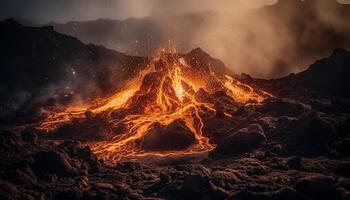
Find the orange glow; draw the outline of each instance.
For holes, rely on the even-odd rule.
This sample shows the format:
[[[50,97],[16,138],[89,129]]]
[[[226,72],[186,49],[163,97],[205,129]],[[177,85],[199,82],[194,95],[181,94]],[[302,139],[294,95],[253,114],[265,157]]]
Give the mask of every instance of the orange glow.
[[[200,102],[195,97],[196,92],[201,88],[208,92],[214,90],[203,81],[193,75],[195,73],[200,73],[195,70],[189,74],[191,67],[187,65],[184,59],[179,57],[175,50],[168,54],[162,49],[152,60],[150,64],[141,72],[135,77],[127,82],[120,90],[110,97],[96,100],[89,105],[84,105],[51,111],[47,118],[37,127],[48,132],[53,132],[59,127],[65,124],[71,123],[73,119],[86,119],[85,112],[88,110],[95,114],[105,115],[112,130],[116,127],[122,126],[126,129],[112,132],[113,137],[107,141],[88,142],[89,146],[98,157],[109,162],[117,162],[122,159],[144,156],[158,156],[181,155],[200,153],[207,152],[213,149],[214,145],[209,143],[209,139],[203,131],[205,125],[202,116],[206,113],[215,113],[214,104],[207,102]],[[196,143],[186,149],[179,151],[146,151],[139,147],[144,137],[152,130],[155,124],[166,126],[177,120],[182,121],[187,128],[191,131],[195,139]],[[236,101],[243,104],[253,102],[260,103],[266,98],[266,94],[258,94],[253,88],[238,81],[229,76],[220,77],[212,77],[217,80],[228,95]],[[116,114],[121,117],[111,117]],[[231,117],[231,114],[225,113],[225,115]]]

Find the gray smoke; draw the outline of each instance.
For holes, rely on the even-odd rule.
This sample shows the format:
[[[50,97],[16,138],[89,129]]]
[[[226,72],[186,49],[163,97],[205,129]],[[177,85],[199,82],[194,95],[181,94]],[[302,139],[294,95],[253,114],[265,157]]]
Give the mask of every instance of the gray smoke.
[[[316,59],[328,56],[335,47],[350,48],[350,33],[349,18],[350,9],[344,8],[330,0],[282,0],[280,4],[272,6],[277,0],[190,0],[83,0],[63,0],[59,1],[49,0],[40,0],[26,1],[14,0],[17,4],[0,1],[3,8],[2,17],[12,15],[37,22],[44,23],[49,21],[62,22],[61,24],[54,24],[57,31],[77,37],[87,43],[101,44],[107,47],[133,55],[149,55],[159,48],[168,44],[170,39],[181,52],[187,52],[199,46],[211,55],[224,61],[230,69],[237,73],[247,73],[257,77],[272,78],[303,70]],[[94,20],[99,18],[117,19],[121,20],[105,20],[64,23],[68,21],[81,21]],[[349,0],[342,0],[341,3],[349,3]],[[314,4],[306,6],[310,2]]]

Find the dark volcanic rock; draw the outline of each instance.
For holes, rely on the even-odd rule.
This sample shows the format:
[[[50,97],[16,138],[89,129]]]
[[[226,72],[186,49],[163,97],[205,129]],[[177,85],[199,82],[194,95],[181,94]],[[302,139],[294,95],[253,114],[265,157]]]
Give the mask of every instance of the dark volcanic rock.
[[[23,141],[30,142],[33,144],[36,144],[38,141],[38,137],[34,131],[25,131],[21,133],[21,137]]]
[[[34,162],[33,166],[32,166],[35,172],[40,175],[43,175],[43,173],[50,173],[65,177],[73,175],[76,171],[71,165],[69,161],[70,158],[64,153],[56,151],[50,150],[48,151],[42,151],[37,153],[34,157],[35,162]]]
[[[218,143],[218,145],[211,154],[212,156],[219,155],[232,155],[248,151],[253,149],[259,146],[264,142],[267,140],[263,130],[261,126],[258,124],[253,124],[236,132],[232,134],[223,140],[222,142]]]
[[[177,120],[167,126],[162,126],[158,124],[154,126],[154,128],[143,137],[142,141],[141,148],[145,150],[155,151],[174,150],[183,150],[196,143],[196,141],[193,133],[185,126],[184,122]]]
[[[257,107],[257,111],[262,113],[267,114],[274,116],[287,116],[296,117],[304,113],[308,108],[304,105],[300,103],[298,103],[294,101],[282,99],[274,99],[270,101],[269,101],[262,106],[258,108]]]
[[[335,49],[330,57],[323,59],[317,61],[306,70],[296,74],[292,74],[288,76],[278,79],[268,81],[262,80],[254,80],[258,83],[272,93],[281,97],[301,97],[324,98],[350,98],[350,78],[349,80],[350,73],[350,69],[349,65],[350,61],[350,54],[348,51],[341,49]]]
[[[288,164],[290,169],[294,169],[297,170],[301,169],[302,165],[302,158],[297,156],[295,157],[291,157],[293,158],[288,159],[287,164]]]
[[[296,191],[292,188],[288,187],[274,191],[268,192],[254,192],[247,189],[244,189],[239,192],[231,197],[230,200],[295,200],[297,197]]]
[[[87,172],[99,172],[101,167],[101,166],[96,156],[91,150],[88,146],[85,146],[81,144],[81,143],[77,141],[67,140],[60,144],[58,147],[62,150],[68,154],[71,159],[74,159],[73,165],[77,168],[81,168],[85,170],[87,170]]]
[[[339,163],[336,168],[335,170],[335,174],[336,173],[340,175],[342,175],[346,177],[350,177],[350,163],[348,160],[347,162]]]
[[[13,151],[17,148],[23,145],[23,142],[21,137],[20,134],[16,133],[14,133],[6,131],[1,131],[0,134],[0,148],[3,148],[8,150]]]
[[[12,184],[8,182],[0,180],[0,198],[3,199],[19,199],[20,197],[20,193],[15,185]]]
[[[335,195],[334,194],[335,184],[338,183],[336,179],[332,177],[318,174],[314,174],[314,175],[307,176],[303,178],[302,178],[295,183],[294,188],[299,192],[307,197],[313,197],[313,198],[317,197],[321,199],[325,199],[330,198]]]
[[[293,123],[291,129],[298,142],[306,143],[311,144],[326,144],[334,140],[336,136],[335,121],[322,115],[318,113],[312,112],[312,113],[305,115],[301,116],[294,124]]]
[[[69,124],[66,124],[60,127],[53,133],[50,136],[57,139],[69,139],[81,141],[94,141],[98,140],[109,139],[111,136],[110,125],[107,121],[107,120],[99,118],[98,117],[92,118],[92,116],[87,116],[86,121],[78,120],[73,120],[73,122]]]
[[[43,103],[53,97],[47,93],[54,93],[59,95],[53,99],[56,102],[67,103],[77,94],[87,97],[103,91],[104,94],[115,89],[118,82],[136,72],[149,60],[146,58],[129,56],[100,46],[91,45],[87,45],[75,38],[55,32],[52,28],[42,27],[27,27],[20,24],[13,20],[7,20],[0,23],[0,28],[1,36],[0,40],[2,47],[0,50],[0,61],[1,65],[0,72],[0,92],[1,94],[0,101],[23,104],[27,107],[26,101],[35,99]]]
[[[223,199],[228,196],[227,192],[215,186],[211,181],[209,177],[201,175],[194,175],[192,176],[188,176],[184,181],[182,186],[179,191],[176,198],[179,199],[207,199],[205,198],[214,199]]]

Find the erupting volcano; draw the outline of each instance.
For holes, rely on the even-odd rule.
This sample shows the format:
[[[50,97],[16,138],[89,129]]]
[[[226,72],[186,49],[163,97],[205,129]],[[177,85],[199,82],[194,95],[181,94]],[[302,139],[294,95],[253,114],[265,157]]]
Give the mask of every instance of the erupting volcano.
[[[126,1],[119,0],[99,1],[37,1],[25,4],[12,0],[1,4],[4,8],[3,17],[15,17],[0,22],[0,199],[64,199],[181,200],[185,199],[208,200],[330,200],[350,199],[350,27],[350,6],[329,0],[285,0],[243,1],[152,1],[148,0]],[[54,21],[47,24],[36,24],[40,22]],[[56,13],[65,15],[62,19]],[[29,18],[39,20],[33,22]]]
[[[207,152],[214,148],[216,144],[211,144],[209,134],[204,131],[205,123],[209,119],[219,115],[228,118],[232,117],[234,110],[220,105],[245,105],[261,103],[266,98],[272,95],[242,83],[231,76],[214,71],[215,66],[205,66],[193,57],[190,58],[179,54],[174,49],[170,50],[161,49],[156,55],[151,58],[149,64],[136,75],[127,80],[117,92],[109,97],[97,99],[93,102],[78,106],[54,108],[50,111],[47,118],[37,128],[53,134],[63,127],[72,127],[74,123],[78,123],[82,130],[86,130],[83,126],[91,127],[88,125],[98,120],[98,128],[93,130],[104,136],[104,139],[95,141],[90,138],[85,139],[94,152],[100,158],[109,162],[115,162],[121,159],[151,155],[160,156],[193,154]],[[86,135],[83,131],[75,131],[79,134]]]

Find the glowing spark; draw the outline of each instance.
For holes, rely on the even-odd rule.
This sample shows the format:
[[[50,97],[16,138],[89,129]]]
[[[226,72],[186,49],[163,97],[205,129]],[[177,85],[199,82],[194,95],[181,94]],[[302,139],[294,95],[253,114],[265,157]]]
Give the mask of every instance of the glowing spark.
[[[212,91],[201,78],[202,74],[192,75],[198,73],[195,69],[192,74],[187,71],[192,70],[190,65],[187,64],[183,58],[178,58],[175,49],[170,55],[162,48],[152,59],[150,64],[138,75],[128,81],[120,90],[110,97],[106,98],[97,99],[89,104],[77,106],[72,106],[51,111],[46,119],[42,121],[38,128],[49,132],[53,132],[60,126],[71,123],[72,119],[86,119],[85,112],[88,110],[96,114],[106,115],[106,119],[111,128],[122,126],[126,129],[115,134],[110,140],[97,142],[90,142],[89,145],[99,158],[112,162],[116,162],[123,158],[136,157],[150,155],[158,156],[181,155],[205,152],[212,150],[215,146],[209,143],[209,139],[203,131],[205,125],[202,117],[203,113],[215,113],[214,105],[207,102],[199,102],[195,97],[195,92],[199,91],[201,88],[207,91]],[[192,133],[197,143],[184,150],[178,151],[148,152],[141,149],[139,143],[149,132],[156,124],[166,126],[177,120],[183,121],[185,125]],[[231,98],[237,102],[244,104],[253,100],[258,103],[262,101],[266,98],[267,94],[263,92],[257,93],[255,89],[236,80],[229,76],[221,77],[210,72],[210,78],[217,81]],[[120,111],[121,117],[117,118],[111,117],[111,113]],[[230,113],[223,112],[226,117],[233,117]]]

